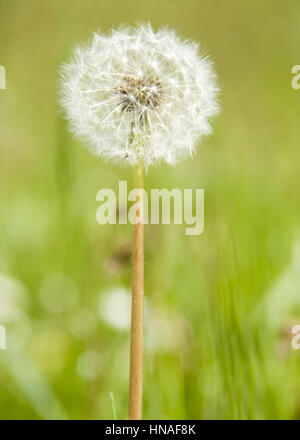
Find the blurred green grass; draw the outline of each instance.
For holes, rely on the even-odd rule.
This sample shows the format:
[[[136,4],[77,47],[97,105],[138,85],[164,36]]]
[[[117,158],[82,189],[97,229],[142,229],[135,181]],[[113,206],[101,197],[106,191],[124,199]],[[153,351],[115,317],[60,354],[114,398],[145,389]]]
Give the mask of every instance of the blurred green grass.
[[[199,237],[186,237],[181,226],[148,225],[145,232],[145,291],[147,299],[144,401],[144,419],[177,419],[271,419],[300,417],[299,353],[290,348],[292,322],[300,324],[299,153],[299,122],[300,93],[291,88],[291,67],[299,62],[300,6],[297,0],[234,1],[198,0],[157,1],[117,0],[109,2],[64,0],[22,2],[0,0],[0,62],[7,70],[7,91],[0,90],[0,204],[0,323],[7,328],[7,350],[0,352],[0,419],[32,418],[108,419],[113,417],[109,392],[113,392],[118,418],[127,418],[128,366],[129,359],[128,304],[131,275],[131,226],[99,226],[95,220],[97,191],[103,187],[117,188],[119,179],[132,181],[131,170],[106,164],[91,156],[71,137],[59,115],[57,100],[58,69],[74,45],[89,38],[93,30],[107,30],[122,23],[149,20],[155,28],[167,24],[185,36],[199,41],[215,61],[222,89],[222,114],[216,121],[214,134],[199,150],[197,155],[174,168],[162,167],[150,171],[146,178],[146,188],[205,188],[205,232]]]

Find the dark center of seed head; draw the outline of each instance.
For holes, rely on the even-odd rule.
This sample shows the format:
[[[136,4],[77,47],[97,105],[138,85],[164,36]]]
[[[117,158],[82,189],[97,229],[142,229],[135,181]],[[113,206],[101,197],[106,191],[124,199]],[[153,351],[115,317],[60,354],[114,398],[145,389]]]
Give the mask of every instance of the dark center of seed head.
[[[118,87],[116,91],[120,99],[119,105],[120,105],[123,111],[134,112],[143,112],[148,109],[154,109],[161,104],[162,90],[161,84],[159,80],[152,76],[140,78],[132,75],[126,75]]]

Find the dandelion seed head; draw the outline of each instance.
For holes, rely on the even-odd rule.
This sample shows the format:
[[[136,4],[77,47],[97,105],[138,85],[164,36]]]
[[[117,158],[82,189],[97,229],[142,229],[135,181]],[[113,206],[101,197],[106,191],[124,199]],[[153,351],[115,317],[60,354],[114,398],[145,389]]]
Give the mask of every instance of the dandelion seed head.
[[[197,143],[202,137],[211,133],[211,121],[213,116],[219,112],[218,97],[218,88],[212,62],[199,54],[199,48],[196,43],[180,39],[173,30],[162,29],[155,33],[150,24],[142,24],[136,27],[122,27],[112,31],[107,36],[96,32],[89,46],[75,48],[72,61],[62,67],[61,103],[72,131],[86,142],[92,152],[105,158],[132,164],[142,161],[146,167],[156,162],[164,161],[172,165],[194,152]]]

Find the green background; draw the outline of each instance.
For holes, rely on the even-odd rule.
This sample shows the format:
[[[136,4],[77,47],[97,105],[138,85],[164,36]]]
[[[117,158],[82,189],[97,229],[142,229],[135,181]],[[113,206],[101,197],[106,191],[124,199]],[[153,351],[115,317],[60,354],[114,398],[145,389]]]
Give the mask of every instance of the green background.
[[[8,89],[0,91],[0,322],[7,329],[7,350],[0,350],[0,419],[7,419],[94,419],[127,418],[129,353],[128,302],[130,297],[132,225],[101,226],[96,223],[96,192],[103,187],[117,189],[119,180],[127,180],[132,186],[132,170],[105,163],[92,156],[67,132],[65,122],[60,118],[57,94],[59,65],[68,58],[74,45],[88,40],[95,29],[106,31],[123,23],[133,24],[137,20],[150,21],[155,29],[167,24],[183,36],[199,41],[205,51],[213,57],[220,80],[222,113],[216,120],[214,133],[198,150],[197,156],[174,167],[163,166],[150,170],[145,179],[145,188],[205,188],[205,232],[199,236],[185,236],[184,225],[147,225],[145,232],[145,282],[146,308],[144,374],[144,419],[271,419],[300,417],[300,352],[291,348],[291,326],[300,323],[299,140],[300,91],[291,88],[292,66],[300,63],[300,5],[298,0],[201,0],[102,1],[90,0],[0,0],[0,64],[6,67]]]

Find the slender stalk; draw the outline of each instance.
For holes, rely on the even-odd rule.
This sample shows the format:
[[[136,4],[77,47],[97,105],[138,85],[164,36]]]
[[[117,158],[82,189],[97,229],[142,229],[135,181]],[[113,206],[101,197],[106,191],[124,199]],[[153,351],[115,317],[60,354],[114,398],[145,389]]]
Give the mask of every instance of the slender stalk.
[[[142,402],[143,380],[143,310],[144,284],[144,233],[143,222],[141,221],[134,225],[133,246],[132,290],[131,326],[130,368],[129,397],[129,420],[140,420],[142,417]],[[143,170],[140,163],[135,169],[135,188],[143,188]],[[136,213],[142,221],[143,211],[143,200],[141,196],[141,212]]]

